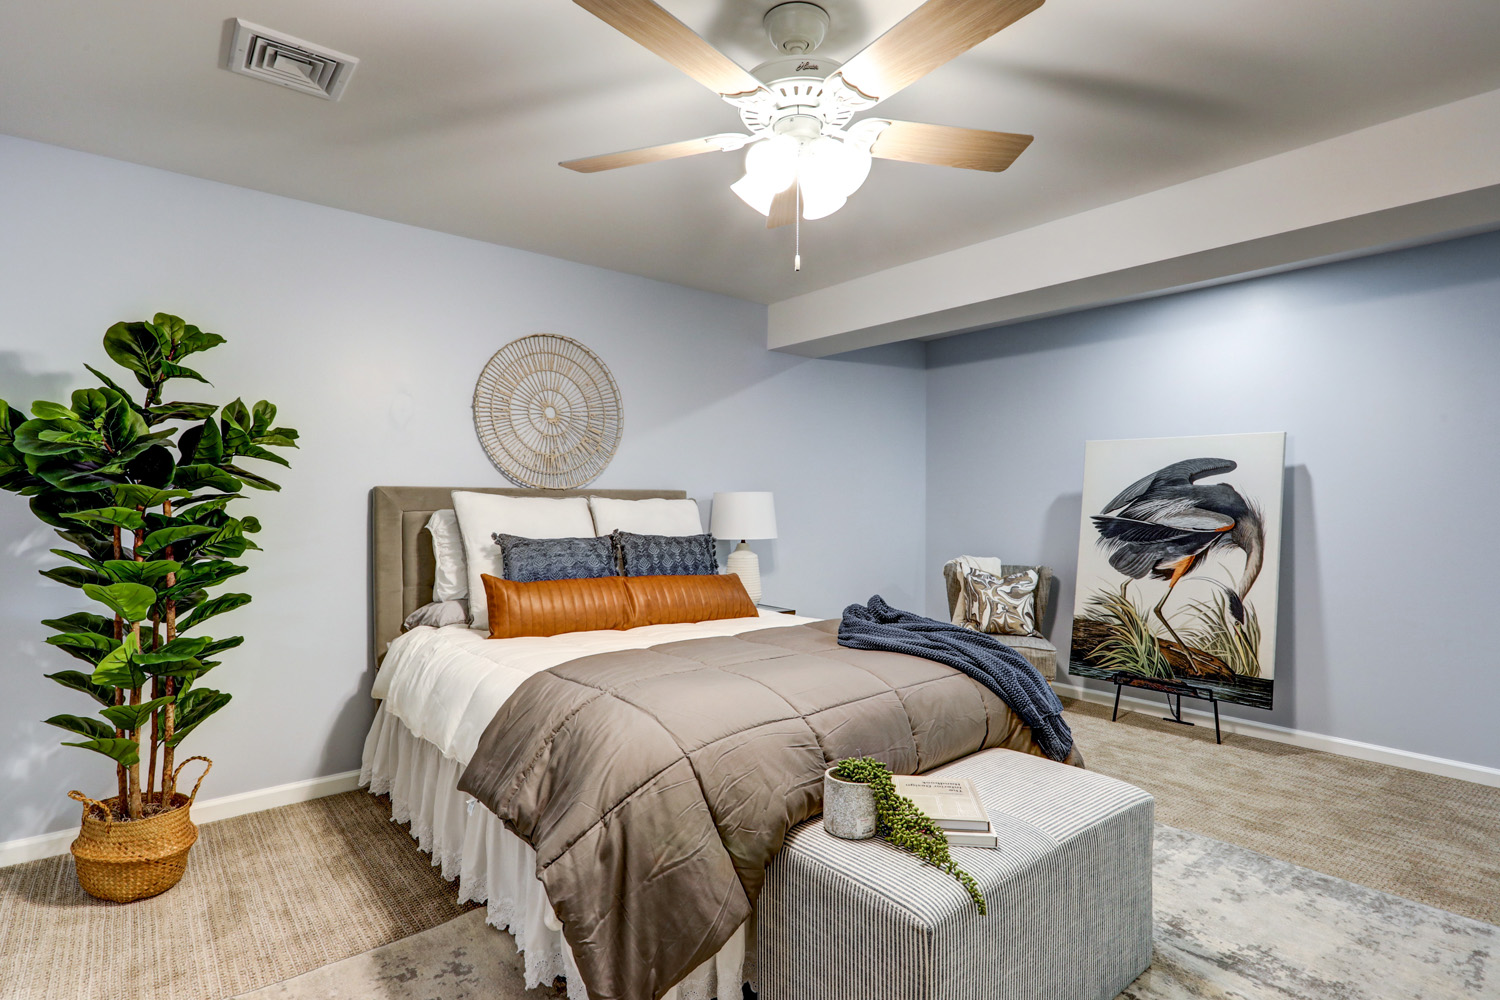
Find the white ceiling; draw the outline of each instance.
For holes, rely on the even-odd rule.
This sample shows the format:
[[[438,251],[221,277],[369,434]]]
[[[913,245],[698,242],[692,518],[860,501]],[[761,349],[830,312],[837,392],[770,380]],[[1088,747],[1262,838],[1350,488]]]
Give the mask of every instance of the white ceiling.
[[[1036,134],[1036,141],[1008,172],[997,175],[884,160],[840,213],[802,228],[804,271],[791,272],[791,228],[773,231],[729,192],[744,154],[714,154],[590,175],[563,170],[557,161],[737,129],[737,113],[706,90],[567,0],[241,0],[155,0],[149,3],[51,0],[0,5],[0,131],[344,209],[764,302],[774,302],[1500,87],[1500,2],[1490,0],[1134,0],[1101,3],[1051,2],[879,107],[881,116]],[[361,63],[341,103],[327,102],[220,70],[226,18],[248,19],[360,57]],[[747,68],[772,55],[759,20],[774,0],[665,0],[663,5]],[[917,0],[821,0],[834,24],[821,52],[845,59],[916,6]]]

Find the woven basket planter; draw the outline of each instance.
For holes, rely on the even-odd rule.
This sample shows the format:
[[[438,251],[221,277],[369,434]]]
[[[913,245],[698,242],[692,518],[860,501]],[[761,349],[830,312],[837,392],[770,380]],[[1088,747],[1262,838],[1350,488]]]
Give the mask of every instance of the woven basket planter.
[[[114,819],[118,796],[98,802],[74,790],[68,796],[84,804],[81,831],[71,846],[80,886],[91,895],[104,900],[124,903],[161,894],[175,885],[186,871],[188,853],[199,835],[190,817],[190,807],[212,763],[205,757],[193,757],[179,765],[173,777],[195,759],[207,764],[190,794],[173,793],[170,809],[138,820],[118,821]],[[160,803],[163,792],[142,799],[149,804]]]

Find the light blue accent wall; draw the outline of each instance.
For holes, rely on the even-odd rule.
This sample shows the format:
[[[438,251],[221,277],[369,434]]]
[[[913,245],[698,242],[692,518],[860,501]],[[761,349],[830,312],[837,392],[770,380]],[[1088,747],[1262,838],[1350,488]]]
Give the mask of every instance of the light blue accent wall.
[[[1500,234],[1485,235],[966,335],[928,344],[926,608],[934,616],[945,613],[940,564],[958,554],[990,554],[1052,566],[1061,580],[1060,611],[1053,637],[1066,659],[1074,594],[1085,440],[1285,430],[1288,437],[1275,709],[1226,708],[1231,716],[1491,767],[1500,767],[1500,654],[1495,623],[1500,592],[1500,536],[1493,512],[1500,484]]]
[[[920,604],[924,532],[924,371],[921,345],[904,345],[824,361],[767,352],[764,306],[31,142],[0,136],[0,396],[26,409],[34,399],[63,397],[87,377],[81,363],[106,364],[99,340],[109,323],[169,310],[230,339],[202,362],[215,387],[176,384],[183,398],[272,400],[303,437],[279,495],[254,494],[246,507],[266,525],[242,583],[255,603],[214,623],[248,638],[213,675],[235,701],[183,745],[216,761],[203,793],[211,798],[355,769],[373,707],[367,658],[366,496],[376,484],[505,485],[477,443],[469,408],[475,379],[493,352],[515,337],[542,331],[572,336],[598,353],[618,379],[624,402],[624,438],[599,488],[684,488],[704,503],[718,490],[773,490],[781,538],[751,543],[761,557],[765,601],[824,616],[879,589],[899,603]],[[107,760],[57,744],[66,735],[38,721],[55,713],[86,711],[87,700],[42,678],[73,663],[48,645],[39,621],[84,606],[77,593],[38,576],[56,541],[16,496],[0,493],[0,842],[76,826],[79,808],[64,797],[71,787],[104,796],[115,781]],[[746,245],[737,253],[771,253],[769,246]]]

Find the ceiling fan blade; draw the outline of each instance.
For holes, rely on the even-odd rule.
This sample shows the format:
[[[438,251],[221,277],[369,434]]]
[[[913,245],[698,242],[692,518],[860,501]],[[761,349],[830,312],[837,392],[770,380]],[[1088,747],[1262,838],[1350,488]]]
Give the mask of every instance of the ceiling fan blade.
[[[776,195],[772,202],[767,218],[767,229],[773,229],[793,223],[796,219],[797,207],[797,184],[793,183],[784,190]]]
[[[589,173],[713,152],[724,151],[727,147],[716,136],[695,139],[561,162],[559,165],[578,172]]]
[[[892,121],[890,125],[881,131],[869,150],[872,156],[894,160],[987,171],[1003,171],[1033,142],[1034,136],[923,123]]]
[[[845,82],[866,96],[876,100],[884,100],[1039,7],[1044,0],[929,0],[845,63],[840,71]]]
[[[651,0],[573,0],[577,4],[673,65],[714,92],[723,95],[745,94],[760,89],[761,84],[744,69],[713,47],[684,24]]]

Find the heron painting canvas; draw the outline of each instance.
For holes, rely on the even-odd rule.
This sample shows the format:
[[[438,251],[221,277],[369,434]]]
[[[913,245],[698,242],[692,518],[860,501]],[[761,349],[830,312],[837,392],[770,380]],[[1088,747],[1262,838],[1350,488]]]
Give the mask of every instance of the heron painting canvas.
[[[1087,442],[1078,571],[1069,673],[1108,680],[1121,671],[1146,679],[1211,689],[1219,700],[1266,708],[1272,707],[1285,433]]]

